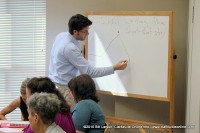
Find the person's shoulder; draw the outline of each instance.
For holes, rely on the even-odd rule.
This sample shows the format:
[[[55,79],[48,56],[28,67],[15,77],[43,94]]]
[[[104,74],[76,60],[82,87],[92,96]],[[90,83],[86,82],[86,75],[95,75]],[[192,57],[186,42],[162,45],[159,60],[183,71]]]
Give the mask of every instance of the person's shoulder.
[[[50,133],[67,133],[58,125],[55,124],[57,123],[53,123],[46,129],[45,133],[47,132]]]
[[[85,99],[78,102],[79,103],[93,103],[93,100],[89,99]]]
[[[58,124],[55,129],[56,133],[66,133]],[[52,133],[54,133],[53,131]]]
[[[21,102],[21,97],[19,97],[15,99],[10,103],[13,105],[19,107]]]
[[[72,114],[71,113],[70,111],[68,112],[58,112],[56,116],[56,119],[63,118],[68,116]]]
[[[67,43],[67,45],[65,45],[64,51],[65,51],[69,53],[77,53],[78,52],[79,54],[79,50],[77,46],[75,46],[72,42],[68,42],[70,43]]]
[[[65,46],[70,49],[76,49],[74,50],[78,49],[76,45],[75,45],[71,42],[69,42],[68,45]]]
[[[93,106],[96,106],[97,104],[94,100],[88,99],[84,99],[86,100],[82,100],[77,103],[77,105],[82,106],[84,106],[86,108]]]
[[[60,121],[66,120],[67,119],[71,119],[72,115],[70,111],[68,112],[58,112],[56,116],[55,122]]]
[[[94,107],[96,106],[96,104],[93,100],[87,99],[83,100],[82,100],[77,103],[76,104],[72,109],[71,108],[72,115],[74,111],[79,110],[89,110]]]
[[[58,33],[56,37],[58,37],[67,36],[68,32],[62,32]]]
[[[65,43],[69,42],[70,38],[69,40],[70,36],[69,38],[69,33],[67,32],[61,32],[57,34],[55,38],[54,43],[57,43],[55,44],[60,43]]]

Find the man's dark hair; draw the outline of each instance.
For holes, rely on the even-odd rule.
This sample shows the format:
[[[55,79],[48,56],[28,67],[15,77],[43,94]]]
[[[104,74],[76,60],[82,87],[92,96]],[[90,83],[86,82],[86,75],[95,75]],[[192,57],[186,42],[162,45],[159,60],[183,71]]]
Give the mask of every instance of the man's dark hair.
[[[72,16],[69,21],[68,24],[68,26],[70,34],[73,34],[73,30],[75,30],[79,31],[83,29],[85,27],[92,25],[92,22],[86,17],[80,14],[75,14],[77,15]]]

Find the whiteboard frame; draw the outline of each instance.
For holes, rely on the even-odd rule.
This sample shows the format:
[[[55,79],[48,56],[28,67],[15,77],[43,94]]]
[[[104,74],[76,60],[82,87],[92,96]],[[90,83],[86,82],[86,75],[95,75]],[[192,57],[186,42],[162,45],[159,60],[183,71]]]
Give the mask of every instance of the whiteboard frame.
[[[174,90],[174,68],[174,61],[173,57],[174,55],[174,51],[172,46],[173,28],[173,12],[171,11],[114,11],[116,12],[106,11],[102,12],[98,11],[86,11],[86,15],[114,15],[133,16],[169,16],[169,24],[168,43],[168,65],[167,90],[167,97],[152,96],[135,94],[129,93],[122,93],[112,92],[112,93],[107,91],[97,90],[98,93],[105,94],[113,95],[118,96],[123,96],[137,98],[153,100],[163,101],[170,102],[173,100]],[[86,38],[85,47],[85,58],[88,59],[88,38]]]

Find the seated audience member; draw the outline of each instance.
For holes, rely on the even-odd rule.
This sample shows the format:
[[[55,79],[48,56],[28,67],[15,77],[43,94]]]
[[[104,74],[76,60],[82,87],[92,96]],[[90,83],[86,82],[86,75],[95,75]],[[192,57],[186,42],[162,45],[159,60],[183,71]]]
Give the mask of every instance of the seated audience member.
[[[96,92],[95,84],[91,77],[88,75],[84,74],[70,80],[68,84],[68,86],[73,96],[76,103],[73,109],[72,110],[72,117],[75,125],[76,131],[78,133],[84,133],[82,132],[89,133],[103,133],[104,131],[104,129],[100,127],[106,126],[105,125],[105,118],[104,113],[103,113],[101,108],[98,104],[99,99],[98,98]],[[84,128],[84,126],[90,125],[90,128]]]
[[[22,120],[24,121],[28,121],[28,115],[26,103],[26,87],[27,83],[29,80],[29,78],[28,78],[22,82],[20,89],[21,96],[12,101],[10,104],[0,111],[0,120],[6,120],[8,119],[4,116],[6,115],[13,111],[17,108],[19,107],[22,115]]]
[[[64,98],[60,92],[56,89],[55,84],[48,78],[46,77],[36,78],[37,77],[33,78],[27,83],[26,93],[28,99],[32,94],[33,94],[37,92],[38,93],[44,92],[49,93],[56,94],[61,102],[60,110],[57,114],[55,121],[55,123],[61,127],[65,132],[70,133],[75,133],[76,131],[72,118],[69,105],[67,104]],[[33,132],[30,127],[30,125],[24,129],[24,133],[33,133]]]
[[[60,108],[61,101],[59,100],[57,95],[49,93],[34,93],[27,101],[29,117],[28,116],[31,129],[36,133],[66,133],[61,127],[55,124],[54,120]]]

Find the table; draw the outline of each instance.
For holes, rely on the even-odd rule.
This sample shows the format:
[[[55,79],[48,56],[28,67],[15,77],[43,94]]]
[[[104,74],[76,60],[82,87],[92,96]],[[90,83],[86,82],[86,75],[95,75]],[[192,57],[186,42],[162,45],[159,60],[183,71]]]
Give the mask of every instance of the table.
[[[0,133],[23,133],[22,129],[23,130],[28,124],[29,126],[29,121],[14,121],[0,120]]]

